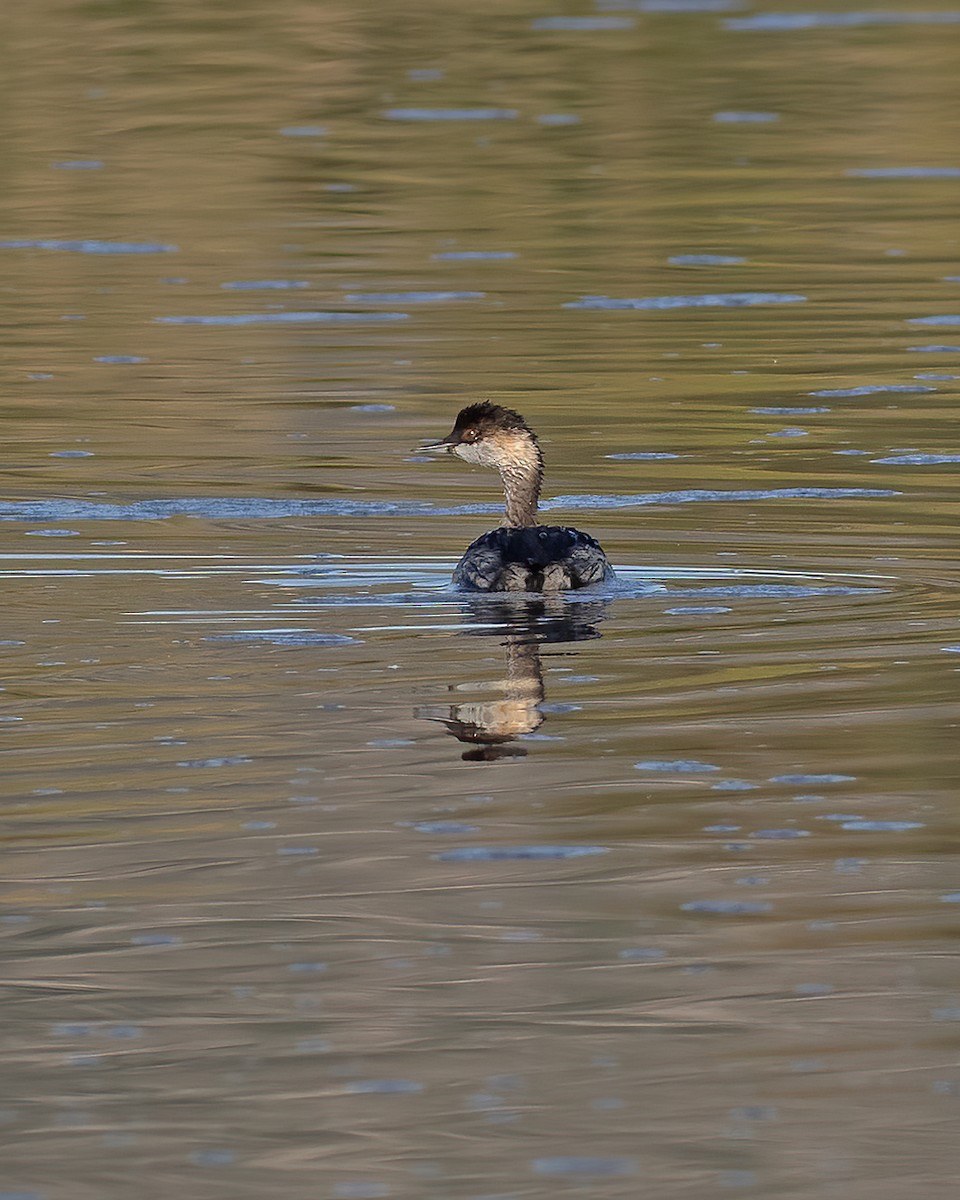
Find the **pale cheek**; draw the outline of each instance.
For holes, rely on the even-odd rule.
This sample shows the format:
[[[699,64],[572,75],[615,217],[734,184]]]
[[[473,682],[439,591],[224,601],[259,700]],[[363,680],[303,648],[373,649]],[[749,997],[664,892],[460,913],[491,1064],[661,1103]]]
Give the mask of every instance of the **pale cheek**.
[[[475,444],[462,443],[454,448],[454,453],[463,460],[475,464],[484,465],[484,459],[479,449]]]

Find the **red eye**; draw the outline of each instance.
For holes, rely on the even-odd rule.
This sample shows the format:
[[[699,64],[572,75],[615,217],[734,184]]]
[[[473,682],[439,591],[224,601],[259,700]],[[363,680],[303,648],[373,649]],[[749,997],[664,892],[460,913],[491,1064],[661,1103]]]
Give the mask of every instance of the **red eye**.
[[[470,442],[474,441],[476,437],[476,431],[473,429],[469,429],[465,431],[463,436],[463,440]]]

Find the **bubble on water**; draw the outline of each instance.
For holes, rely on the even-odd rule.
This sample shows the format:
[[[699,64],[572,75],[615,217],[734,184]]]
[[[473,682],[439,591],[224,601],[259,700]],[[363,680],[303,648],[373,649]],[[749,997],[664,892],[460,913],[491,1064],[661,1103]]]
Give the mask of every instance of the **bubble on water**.
[[[58,529],[48,529],[27,531],[24,536],[51,537],[70,537],[81,536],[78,530]]]
[[[625,452],[606,455],[606,458],[614,460],[626,460],[649,461],[675,459],[686,456],[671,452]]]
[[[115,365],[129,365],[145,363],[150,360],[144,356],[132,355],[103,355],[94,357],[93,361],[104,364]]]
[[[795,427],[790,427],[769,433],[764,436],[771,438],[796,438],[809,436],[809,432],[801,428]]]
[[[78,459],[92,457],[94,456],[94,452],[83,450],[62,450],[49,453],[51,457],[66,459]]]
[[[658,948],[642,947],[622,949],[618,954],[619,958],[625,961],[638,962],[652,962],[661,961],[667,957],[666,951]]]
[[[733,792],[737,792],[757,789],[760,785],[741,779],[731,779],[717,782],[711,786],[711,790]]]
[[[361,1181],[342,1181],[334,1184],[332,1193],[335,1200],[377,1200],[391,1195],[391,1190],[389,1186],[380,1182],[359,1180]]]
[[[919,318],[909,319],[907,323],[911,325],[934,326],[960,326],[960,315],[944,314],[946,315],[936,315]]]
[[[808,298],[799,294],[764,292],[736,292],[695,295],[679,295],[642,298],[614,298],[603,295],[587,295],[577,301],[567,302],[561,306],[566,309],[581,310],[665,310],[704,307],[744,307],[757,305],[806,302]]]
[[[822,983],[811,982],[798,984],[794,988],[794,994],[801,996],[823,996],[833,994],[835,990],[833,985]]]
[[[138,946],[158,946],[177,945],[182,943],[182,938],[178,935],[161,932],[150,932],[131,936],[130,940],[131,944]]]
[[[931,345],[915,346],[907,347],[907,352],[930,353],[960,353],[960,345],[929,344]]]
[[[369,414],[380,414],[396,411],[396,406],[382,403],[371,403],[351,406],[350,411],[355,412]]]
[[[79,159],[75,160],[64,160],[51,163],[52,169],[80,171],[93,171],[103,169],[105,164],[102,160],[86,159]]]
[[[282,136],[296,138],[312,138],[325,136],[328,132],[327,127],[319,125],[306,124],[304,125],[294,125],[283,127],[278,131]]]

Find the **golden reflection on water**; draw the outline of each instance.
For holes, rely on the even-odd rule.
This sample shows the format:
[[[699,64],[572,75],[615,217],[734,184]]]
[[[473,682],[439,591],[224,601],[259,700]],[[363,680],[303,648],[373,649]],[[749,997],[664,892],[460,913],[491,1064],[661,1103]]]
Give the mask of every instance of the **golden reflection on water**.
[[[4,558],[4,977],[9,988],[2,1189],[35,1200],[189,1196],[458,1197],[657,1194],[948,1197],[955,1192],[955,989],[957,648],[956,348],[960,333],[911,320],[958,313],[956,178],[856,176],[873,168],[956,167],[956,27],[918,24],[760,33],[727,28],[721,11],[665,14],[644,3],[602,9],[626,28],[550,29],[537,19],[593,13],[508,4],[454,15],[448,5],[42,3],[20,11],[1,50],[5,145],[0,237],[3,265]],[[632,588],[582,604],[488,606],[445,591],[450,566],[497,506],[489,477],[417,462],[409,447],[481,394],[520,408],[544,435],[552,511],[597,535]],[[563,307],[588,296],[634,299],[743,293],[806,295],[805,302],[627,311]],[[500,120],[394,120],[402,109],[497,109]],[[256,316],[267,323],[184,325],[159,318]],[[349,321],[276,321],[295,312],[353,314]]]

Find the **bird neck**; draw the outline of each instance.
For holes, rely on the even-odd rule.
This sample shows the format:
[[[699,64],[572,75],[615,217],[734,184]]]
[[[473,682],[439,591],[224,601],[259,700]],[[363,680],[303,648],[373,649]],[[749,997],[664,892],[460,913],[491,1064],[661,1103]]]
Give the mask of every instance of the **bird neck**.
[[[521,458],[499,465],[505,496],[505,512],[502,525],[509,527],[528,527],[537,525],[537,509],[543,475],[543,462],[538,445],[532,443],[528,454]]]

